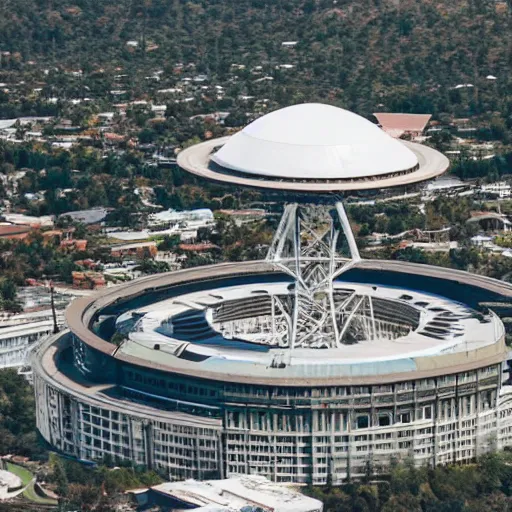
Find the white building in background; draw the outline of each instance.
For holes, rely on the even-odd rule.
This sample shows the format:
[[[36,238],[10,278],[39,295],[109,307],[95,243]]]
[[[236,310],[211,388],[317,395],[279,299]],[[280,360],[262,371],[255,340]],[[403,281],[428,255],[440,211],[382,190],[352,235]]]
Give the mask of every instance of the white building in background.
[[[105,277],[109,276],[115,280],[132,280],[142,276],[142,271],[138,270],[140,265],[134,261],[124,261],[120,264],[114,263],[110,263],[104,265],[103,273]]]
[[[16,475],[8,471],[0,469],[0,501],[1,501],[13,498],[23,489],[23,485],[21,479]]]
[[[477,247],[488,248],[492,248],[494,244],[493,240],[495,239],[491,236],[479,235],[477,235],[471,238],[471,244]]]
[[[471,185],[453,176],[442,176],[427,183],[423,188],[422,195],[426,198],[436,197],[440,195],[458,195],[471,189]]]
[[[154,226],[166,224],[167,225],[174,225],[178,224],[185,225],[189,228],[193,228],[204,227],[213,224],[214,218],[212,210],[204,208],[205,209],[199,209],[184,211],[178,211],[171,209],[165,211],[152,214],[149,218],[149,225]]]
[[[23,214],[13,213],[3,213],[2,216],[6,222],[17,225],[24,225],[42,227],[53,227],[55,218],[53,215],[39,216],[41,217],[31,216],[27,216]]]
[[[0,328],[0,369],[12,367],[20,367],[24,365],[27,353],[32,345],[41,339],[49,335],[53,332],[53,320],[41,320],[34,322],[21,324],[8,327]]]
[[[99,121],[104,125],[108,125],[112,124],[114,119],[115,113],[113,112],[102,112],[97,115]]]
[[[293,489],[275,484],[263,476],[253,475],[242,475],[236,477],[220,480],[199,481],[191,479],[180,482],[168,482],[152,487],[149,493],[164,499],[173,505],[179,503],[179,509],[192,507],[198,512],[250,512],[254,511],[293,512],[322,512],[323,504],[318,500],[304,495]]]
[[[512,193],[512,188],[507,182],[501,181],[502,182],[497,182],[489,184],[485,184],[481,186],[480,190],[481,192],[498,196],[500,198],[507,198],[511,197]]]
[[[20,368],[26,364],[28,352],[37,342],[53,333],[54,327],[53,314],[50,305],[50,294],[47,288],[41,287],[24,287],[19,290],[17,298],[23,305],[25,311],[18,314],[0,312],[0,369],[13,367]],[[56,293],[54,297],[57,325],[60,330],[65,324],[63,309],[70,303],[70,297],[64,294]]]
[[[197,236],[197,230],[201,228],[213,226],[215,222],[212,210],[208,209],[200,209],[184,211],[178,211],[171,209],[156,213],[150,215],[148,221],[148,229],[138,230],[140,231],[119,230],[116,228],[106,228],[107,237],[125,241],[139,241],[148,240],[154,237],[160,237],[170,235],[179,235],[182,241],[194,240]]]

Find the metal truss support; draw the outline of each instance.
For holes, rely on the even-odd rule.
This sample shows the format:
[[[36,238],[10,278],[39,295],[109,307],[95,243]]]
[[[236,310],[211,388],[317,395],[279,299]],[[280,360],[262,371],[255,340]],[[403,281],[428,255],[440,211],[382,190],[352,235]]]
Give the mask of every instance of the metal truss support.
[[[345,210],[341,202],[336,202],[332,215],[327,207],[300,206],[296,204],[290,204],[286,207],[267,256],[267,261],[293,277],[295,283],[294,298],[291,314],[291,331],[287,341],[287,346],[292,349],[297,347],[328,348],[339,347],[343,342],[342,338],[346,330],[340,321],[345,316],[336,305],[333,282],[337,277],[348,270],[361,259]],[[348,248],[348,255],[343,256],[340,250],[344,239]]]

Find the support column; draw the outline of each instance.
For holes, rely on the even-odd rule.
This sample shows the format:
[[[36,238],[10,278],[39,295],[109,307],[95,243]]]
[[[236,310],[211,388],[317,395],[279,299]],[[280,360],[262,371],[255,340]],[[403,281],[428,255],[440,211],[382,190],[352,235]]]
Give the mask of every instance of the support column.
[[[289,334],[276,341],[282,346],[287,346],[291,350],[297,347],[312,348],[336,348],[342,345],[346,316],[341,305],[336,303],[334,291],[334,280],[361,260],[355,239],[344,208],[341,202],[337,202],[333,207],[287,205],[266,258],[268,262],[292,277],[295,282],[292,305],[288,305],[288,311],[283,311],[285,317],[291,317],[291,327],[287,329]],[[340,251],[340,244],[343,237],[348,245],[348,255],[343,256]]]

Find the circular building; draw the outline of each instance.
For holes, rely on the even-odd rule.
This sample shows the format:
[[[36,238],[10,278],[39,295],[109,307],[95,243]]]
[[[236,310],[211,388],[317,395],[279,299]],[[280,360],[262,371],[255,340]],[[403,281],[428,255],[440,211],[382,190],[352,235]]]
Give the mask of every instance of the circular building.
[[[32,355],[39,431],[56,449],[81,460],[126,459],[163,471],[173,478],[221,478],[236,474],[260,474],[277,482],[323,484],[384,470],[393,457],[413,459],[417,465],[471,461],[480,454],[512,443],[512,398],[504,327],[497,313],[510,311],[511,284],[459,271],[395,261],[363,260],[360,256],[341,201],[328,208],[303,204],[287,204],[265,261],[221,264],[147,277],[73,302],[66,312],[69,330],[45,340]],[[320,105],[299,105],[262,117],[231,138],[201,144],[180,153],[180,166],[216,181],[297,191],[299,187],[322,194],[357,188],[378,188],[419,181],[445,171],[448,161],[434,150],[393,140],[367,121],[343,110]]]
[[[445,172],[449,164],[446,157],[433,149],[419,144],[393,139],[374,124],[358,115],[340,108],[322,104],[300,104],[278,110],[259,118],[231,137],[210,140],[183,150],[178,156],[178,165],[191,173],[213,181],[257,188],[310,193],[327,193],[363,190],[408,185],[434,178]]]

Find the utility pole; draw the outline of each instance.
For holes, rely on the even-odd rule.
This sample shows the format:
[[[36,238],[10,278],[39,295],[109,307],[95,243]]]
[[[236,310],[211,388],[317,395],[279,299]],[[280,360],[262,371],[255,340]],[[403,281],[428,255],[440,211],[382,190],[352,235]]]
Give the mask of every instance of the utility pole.
[[[54,297],[54,288],[53,281],[49,281],[50,292],[51,306],[53,321],[53,334],[57,334],[59,331],[59,329],[57,321],[57,317],[55,308]]]

